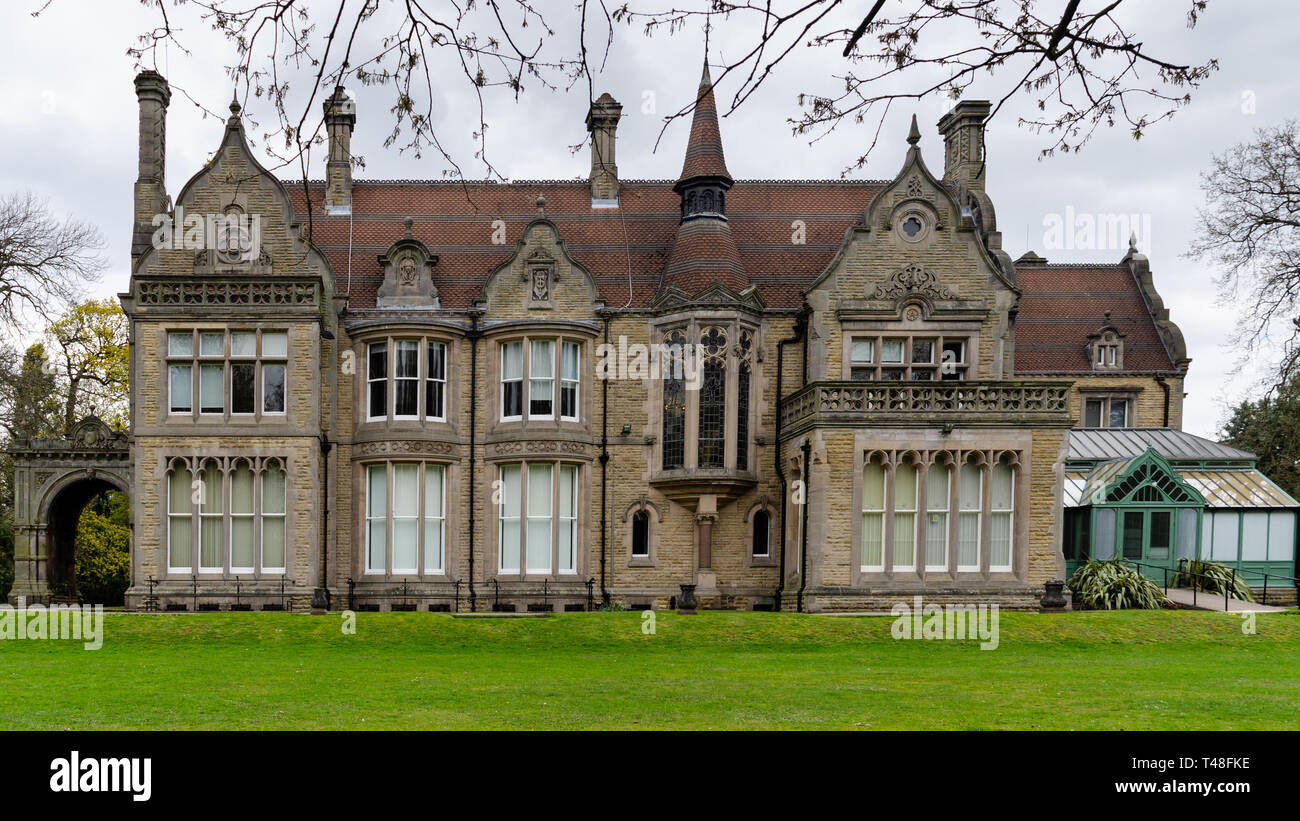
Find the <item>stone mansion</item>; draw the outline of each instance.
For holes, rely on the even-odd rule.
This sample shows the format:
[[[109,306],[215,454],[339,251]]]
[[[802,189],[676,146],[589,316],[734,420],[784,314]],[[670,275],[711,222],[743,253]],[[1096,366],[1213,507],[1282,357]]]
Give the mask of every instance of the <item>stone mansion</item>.
[[[1036,609],[1047,581],[1064,577],[1071,429],[1180,432],[1188,353],[1141,252],[1083,265],[1006,252],[985,175],[998,166],[984,139],[989,102],[963,100],[937,123],[945,160],[940,173],[926,167],[915,117],[896,176],[885,182],[732,178],[706,66],[680,171],[672,180],[623,180],[616,161],[621,104],[605,93],[585,113],[592,151],[589,179],[499,182],[354,179],[350,160],[356,101],[341,87],[324,103],[329,152],[323,181],[304,186],[276,179],[252,155],[236,103],[212,159],[171,196],[164,187],[167,80],[150,70],[136,77],[140,132],[130,290],[120,297],[130,321],[132,387],[128,477],[133,519],[128,608],[185,609],[363,609],[564,611],[614,603],[633,608],[674,606],[688,583],[706,608],[877,611],[913,597]],[[157,242],[158,215],[183,222],[182,214],[255,218],[253,236],[239,229],[200,249]],[[53,540],[34,535],[19,548],[17,590],[37,598]]]

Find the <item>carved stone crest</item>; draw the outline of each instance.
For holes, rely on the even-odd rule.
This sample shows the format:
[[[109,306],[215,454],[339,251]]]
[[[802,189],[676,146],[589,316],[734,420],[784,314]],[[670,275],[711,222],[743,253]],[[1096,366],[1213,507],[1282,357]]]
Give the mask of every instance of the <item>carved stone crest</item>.
[[[941,283],[937,275],[921,266],[912,264],[894,273],[886,280],[878,285],[870,295],[870,299],[897,299],[909,294],[915,294],[934,299],[952,299],[957,297],[951,289]]]
[[[555,309],[554,284],[557,277],[555,259],[543,249],[538,249],[528,256],[523,279],[528,283],[527,297],[525,305],[525,309]]]
[[[432,280],[432,270],[439,258],[429,253],[428,248],[412,236],[413,221],[408,218],[405,222],[406,229],[404,237],[395,242],[378,260],[384,271],[384,280],[377,292],[377,307],[440,308],[437,289]]]

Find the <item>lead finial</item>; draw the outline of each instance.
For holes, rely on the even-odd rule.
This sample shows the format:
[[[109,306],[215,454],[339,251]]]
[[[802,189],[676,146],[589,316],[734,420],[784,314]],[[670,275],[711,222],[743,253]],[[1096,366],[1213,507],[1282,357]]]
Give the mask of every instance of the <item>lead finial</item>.
[[[916,146],[919,142],[921,136],[918,125],[917,119],[915,113],[913,113],[907,141],[909,145]]]

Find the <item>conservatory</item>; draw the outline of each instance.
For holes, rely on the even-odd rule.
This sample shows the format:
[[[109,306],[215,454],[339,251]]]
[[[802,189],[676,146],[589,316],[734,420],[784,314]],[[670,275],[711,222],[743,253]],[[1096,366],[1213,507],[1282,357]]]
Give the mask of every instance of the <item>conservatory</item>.
[[[1293,588],[1296,571],[1297,516],[1300,504],[1255,467],[1255,455],[1171,429],[1111,429],[1079,429],[1071,432],[1063,501],[1065,512],[1064,549],[1068,575],[1089,558],[1106,559],[1121,557],[1139,564],[1143,572],[1158,582],[1173,575],[1182,559],[1209,559],[1236,569],[1253,588]]]

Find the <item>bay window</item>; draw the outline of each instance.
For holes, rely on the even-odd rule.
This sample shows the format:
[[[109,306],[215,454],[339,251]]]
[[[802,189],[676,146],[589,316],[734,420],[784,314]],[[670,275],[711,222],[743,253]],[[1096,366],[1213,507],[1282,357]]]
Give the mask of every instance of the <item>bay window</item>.
[[[446,522],[445,507],[446,469],[444,465],[426,462],[383,462],[366,465],[365,470],[365,529],[364,572],[368,574],[385,574],[409,576],[445,574],[446,561]]]
[[[565,463],[531,462],[500,465],[498,472],[498,571],[503,574],[520,574],[533,575],[576,574],[580,543],[578,510],[581,494],[579,466]]]
[[[1013,570],[1016,481],[1014,454],[937,452],[925,454],[873,453],[864,462],[860,476],[859,573],[908,572],[1007,573]]]
[[[255,575],[260,573],[281,574],[285,569],[286,485],[284,467],[278,458],[227,457],[202,460],[172,459],[167,478],[167,566],[170,573]]]
[[[662,422],[661,469],[666,471],[692,468],[749,470],[751,466],[752,431],[750,422],[753,363],[756,355],[754,330],[734,322],[720,325],[690,326],[665,332],[661,342]],[[699,389],[689,391],[687,382],[694,382]],[[693,441],[687,442],[688,430],[693,433]],[[687,426],[688,418],[693,419],[695,425]]]
[[[446,421],[447,342],[421,337],[391,337],[369,343],[367,350],[366,404],[368,421],[391,419],[397,421]]]
[[[576,422],[580,420],[581,343],[574,340],[550,338],[528,338],[504,341],[500,346],[500,421],[553,420]]]

